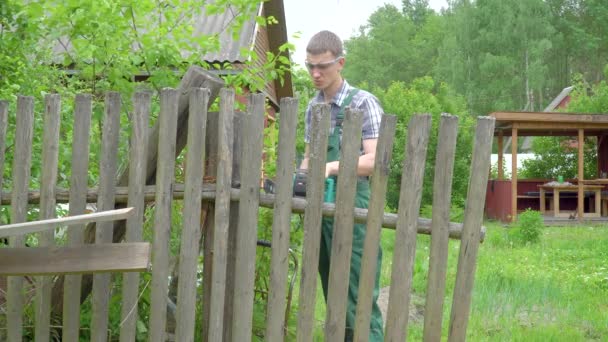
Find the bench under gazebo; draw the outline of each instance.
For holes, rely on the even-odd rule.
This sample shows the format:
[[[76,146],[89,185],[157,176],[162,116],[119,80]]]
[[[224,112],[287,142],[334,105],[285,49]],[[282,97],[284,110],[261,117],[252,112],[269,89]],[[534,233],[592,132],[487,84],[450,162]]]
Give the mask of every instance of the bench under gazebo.
[[[488,180],[486,200],[486,217],[508,222],[516,219],[518,213],[528,208],[543,212],[546,223],[572,222],[572,220],[587,221],[608,220],[608,192],[606,192],[608,181],[606,174],[608,170],[608,114],[588,114],[544,112],[495,112],[489,115],[496,119],[495,134],[497,141],[498,155],[497,178]],[[572,179],[518,179],[517,166],[518,137],[528,137],[531,136],[562,136],[575,138],[578,151],[578,163],[577,176]],[[585,137],[597,138],[597,171],[594,179],[584,179],[584,149]],[[505,139],[511,137],[511,179],[505,179],[503,172],[503,149]]]

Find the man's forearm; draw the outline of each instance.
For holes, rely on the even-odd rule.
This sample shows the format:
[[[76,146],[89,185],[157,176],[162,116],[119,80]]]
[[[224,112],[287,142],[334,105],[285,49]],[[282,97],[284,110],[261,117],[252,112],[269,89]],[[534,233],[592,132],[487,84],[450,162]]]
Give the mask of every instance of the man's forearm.
[[[375,153],[369,153],[363,155],[359,157],[357,168],[357,176],[369,176],[373,173],[375,158]],[[326,164],[326,177],[333,175],[338,175],[339,169],[339,161],[334,161]]]

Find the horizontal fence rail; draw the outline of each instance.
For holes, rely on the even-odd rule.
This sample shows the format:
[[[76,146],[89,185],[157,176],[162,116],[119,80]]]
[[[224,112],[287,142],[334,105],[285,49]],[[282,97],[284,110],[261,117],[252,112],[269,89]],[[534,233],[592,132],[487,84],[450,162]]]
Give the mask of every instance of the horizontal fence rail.
[[[93,144],[93,97],[82,93],[74,98],[74,112],[65,123],[59,95],[49,95],[45,101],[41,157],[32,153],[36,113],[34,98],[21,96],[17,101],[14,125],[7,101],[0,101],[0,167],[4,167],[6,146],[13,145],[11,189],[0,193],[1,205],[10,206],[10,224],[0,227],[0,238],[8,237],[8,246],[0,248],[0,276],[8,275],[7,291],[1,290],[0,340],[19,341],[26,339],[45,341],[60,333],[64,341],[80,340],[85,332],[92,341],[133,341],[144,332],[149,341],[249,341],[256,331],[270,341],[288,340],[288,325],[295,324],[297,341],[311,341],[321,332],[327,341],[345,340],[354,223],[368,224],[361,260],[354,340],[368,341],[381,228],[395,229],[395,236],[385,340],[405,340],[417,234],[432,235],[424,327],[425,341],[441,341],[446,284],[448,239],[461,239],[448,340],[465,340],[478,247],[485,235],[482,218],[494,120],[483,117],[478,120],[464,223],[448,222],[458,120],[447,114],[441,117],[435,169],[432,220],[419,217],[427,150],[432,130],[431,115],[414,115],[409,123],[398,213],[383,212],[398,117],[385,114],[382,119],[371,186],[369,209],[354,207],[363,112],[346,108],[336,203],[324,203],[325,168],[331,107],[322,104],[312,109],[307,198],[293,197],[298,99],[281,99],[275,195],[261,191],[266,103],[264,95],[249,95],[245,113],[235,110],[235,90],[222,88],[223,82],[199,68],[190,68],[177,89],[163,89],[158,96],[160,112],[154,125],[149,129],[154,97],[150,92],[137,92],[128,104],[118,93],[109,92],[104,99],[101,139]],[[264,326],[255,327],[256,271],[259,207],[273,210],[271,257],[268,269],[268,288]],[[326,317],[321,330],[315,316],[321,231],[323,217],[334,217]],[[290,236],[293,214],[303,214],[304,238],[301,255],[291,262]],[[71,155],[71,172],[68,189],[57,186],[58,156]],[[289,273],[300,274],[297,320],[289,320],[293,280],[288,285]],[[29,189],[32,158],[42,158],[41,189]],[[98,155],[99,185],[89,188],[90,155]],[[71,146],[62,146],[58,128],[72,124]],[[113,296],[120,297],[119,328],[112,330]],[[90,327],[80,326],[84,300],[91,300]],[[24,327],[28,305],[34,305],[34,329],[29,333]],[[55,218],[57,204],[69,203],[69,216]],[[39,204],[39,221],[27,222],[28,210]],[[176,167],[183,168],[184,184],[176,183]],[[175,213],[175,200],[183,201],[183,212]],[[178,165],[176,159],[187,145],[184,162]],[[208,111],[218,97],[219,112]],[[96,204],[96,212],[86,213],[87,204]],[[145,317],[139,310],[144,303],[149,311]],[[100,146],[99,154],[91,154],[91,146]],[[14,142],[6,138],[14,130]],[[123,276],[118,283],[112,273]],[[181,233],[173,242],[172,234]]]
[[[291,212],[294,214],[304,214],[309,205],[306,198],[293,197],[291,199]],[[215,184],[207,183],[203,183],[201,190],[201,197],[203,202],[214,202],[216,188]],[[432,219],[418,217],[417,222],[417,230],[418,234],[431,235]],[[384,212],[381,224],[383,228],[390,229],[395,229],[397,224],[398,214]],[[273,208],[276,200],[276,194],[259,193],[259,206],[266,208]],[[463,223],[448,222],[449,238],[453,239],[460,240],[462,231]],[[116,204],[126,204],[128,199],[128,188],[122,187],[116,187]],[[185,199],[185,184],[175,183],[173,187],[173,200]],[[363,223],[367,222],[368,209],[354,208],[354,218],[356,223]],[[56,188],[56,195],[57,203],[67,203],[70,193],[70,189],[60,188]],[[335,214],[335,203],[320,203],[322,216],[331,217]],[[156,188],[155,186],[146,186],[144,190],[144,195],[146,203],[154,203],[154,199]],[[39,191],[33,190],[29,190],[27,194],[30,205],[39,203]],[[97,198],[97,188],[92,188],[88,190],[86,199],[88,203],[95,203]],[[241,190],[237,188],[230,188],[230,197],[231,201],[239,201],[241,197]],[[7,196],[11,196],[11,192],[3,192],[2,196],[3,200],[2,205],[11,204],[10,199],[3,199]],[[482,226],[480,237],[480,241],[483,242],[485,238],[486,227]]]

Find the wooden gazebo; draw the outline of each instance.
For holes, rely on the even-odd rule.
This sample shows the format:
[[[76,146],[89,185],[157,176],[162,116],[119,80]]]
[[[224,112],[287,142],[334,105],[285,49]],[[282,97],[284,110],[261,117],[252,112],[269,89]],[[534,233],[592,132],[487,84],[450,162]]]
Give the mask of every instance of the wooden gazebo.
[[[497,181],[501,182],[502,192],[496,196],[486,197],[486,214],[492,218],[497,218],[508,221],[516,219],[518,210],[518,199],[522,200],[531,199],[518,187],[517,164],[518,136],[565,136],[576,137],[578,141],[578,169],[576,181],[577,199],[576,216],[579,220],[583,220],[585,184],[607,185],[608,180],[584,180],[584,137],[589,136],[597,136],[598,160],[597,178],[608,169],[608,114],[591,114],[544,112],[494,112],[489,115],[496,119],[495,132],[498,150],[498,174]],[[512,161],[511,170],[512,178],[510,182],[504,180],[503,169],[503,146],[505,137],[511,137],[511,145]],[[488,195],[497,185],[490,180],[488,186]],[[537,186],[547,180],[543,180],[532,186]],[[543,202],[540,207],[545,207]],[[600,216],[597,211],[595,216]],[[504,208],[496,208],[500,205]],[[596,202],[601,200],[596,198]]]

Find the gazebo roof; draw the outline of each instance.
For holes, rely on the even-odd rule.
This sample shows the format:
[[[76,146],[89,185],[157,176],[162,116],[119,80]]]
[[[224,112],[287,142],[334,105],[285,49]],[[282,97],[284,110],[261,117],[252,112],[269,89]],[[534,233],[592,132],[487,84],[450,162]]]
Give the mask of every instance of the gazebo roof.
[[[591,114],[555,112],[494,112],[488,115],[496,119],[495,128],[495,136],[502,132],[504,136],[510,136],[513,128],[517,128],[518,136],[578,136],[578,129],[583,129],[586,136],[608,134],[608,114]]]

